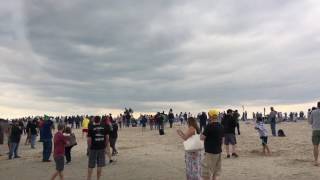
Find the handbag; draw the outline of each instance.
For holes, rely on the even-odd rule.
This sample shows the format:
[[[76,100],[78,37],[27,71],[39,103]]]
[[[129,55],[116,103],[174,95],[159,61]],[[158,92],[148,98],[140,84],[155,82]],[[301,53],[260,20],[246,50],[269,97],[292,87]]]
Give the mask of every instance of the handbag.
[[[76,138],[74,134],[72,133],[70,136],[70,145],[73,146],[77,145]]]
[[[204,144],[202,140],[201,142],[200,135],[201,134],[197,134],[195,133],[194,135],[189,138],[185,141],[183,143],[185,151],[190,152],[192,152],[202,150],[204,149]]]

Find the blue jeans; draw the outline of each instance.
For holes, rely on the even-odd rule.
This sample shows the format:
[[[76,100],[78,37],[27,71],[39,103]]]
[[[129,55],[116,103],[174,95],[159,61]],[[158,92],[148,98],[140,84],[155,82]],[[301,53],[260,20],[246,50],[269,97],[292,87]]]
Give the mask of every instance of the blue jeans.
[[[270,123],[272,134],[273,136],[277,136],[276,131],[276,124],[275,120],[271,120]]]
[[[35,148],[35,146],[37,135],[31,135],[31,148]]]
[[[44,139],[42,140],[43,144],[43,160],[45,161],[49,160],[52,152],[52,140],[50,139]]]
[[[18,157],[18,153],[19,143],[13,142],[11,142],[10,145],[9,159],[11,159],[14,154],[14,157]]]

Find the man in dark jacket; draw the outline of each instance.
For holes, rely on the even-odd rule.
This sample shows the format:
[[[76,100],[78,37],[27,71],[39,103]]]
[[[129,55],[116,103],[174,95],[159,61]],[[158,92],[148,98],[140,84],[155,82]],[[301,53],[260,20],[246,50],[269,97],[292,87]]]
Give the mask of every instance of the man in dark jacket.
[[[112,131],[110,133],[109,137],[110,145],[112,149],[112,156],[116,156],[114,155],[118,154],[118,152],[116,148],[116,143],[118,136],[118,126],[117,122],[113,120],[112,123]]]
[[[200,123],[200,130],[202,133],[202,129],[205,129],[207,122],[207,116],[205,112],[202,112],[200,116],[199,115]]]
[[[54,129],[54,125],[52,121],[48,118],[50,117],[45,117],[45,121],[44,121],[42,126],[41,129],[42,133],[40,133],[40,139],[43,144],[43,162],[51,162],[50,158],[52,151],[52,137],[53,139],[52,130]]]
[[[240,135],[240,128],[239,121],[240,113],[239,115],[238,110],[235,110],[233,113],[233,115],[237,123],[237,127],[238,135]]]
[[[13,159],[12,158],[14,154],[14,158],[20,158],[20,156],[18,156],[18,150],[21,137],[23,131],[19,125],[17,121],[13,121],[13,124],[11,129],[11,133],[9,139],[10,137],[10,146],[9,159]]]
[[[0,156],[2,156],[1,151],[1,147],[4,143],[4,139],[5,129],[5,124],[7,124],[7,121],[6,121],[2,119],[0,119]]]
[[[171,129],[173,127],[174,117],[173,111],[174,110],[170,109],[168,116],[170,127]]]
[[[237,143],[235,133],[235,129],[237,126],[237,122],[234,116],[233,117],[233,112],[230,108],[229,110],[228,108],[227,113],[223,118],[222,120],[222,124],[224,128],[224,133],[225,137],[224,142],[225,140],[224,144],[226,145],[227,158],[230,158],[229,144],[230,145],[232,146],[232,156],[234,157],[238,157],[237,153],[236,152],[236,145]]]

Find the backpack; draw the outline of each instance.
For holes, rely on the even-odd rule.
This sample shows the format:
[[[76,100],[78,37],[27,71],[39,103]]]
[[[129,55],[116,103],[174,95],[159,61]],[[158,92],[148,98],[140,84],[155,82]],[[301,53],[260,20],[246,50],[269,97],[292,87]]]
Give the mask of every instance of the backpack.
[[[279,129],[278,132],[278,136],[281,137],[286,137],[286,136],[283,130],[281,129]]]

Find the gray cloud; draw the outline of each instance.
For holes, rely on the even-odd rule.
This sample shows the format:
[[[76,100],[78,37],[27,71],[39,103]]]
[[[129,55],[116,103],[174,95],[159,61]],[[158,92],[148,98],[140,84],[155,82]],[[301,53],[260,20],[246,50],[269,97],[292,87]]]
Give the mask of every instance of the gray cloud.
[[[122,108],[129,105],[140,111],[152,111],[158,108],[176,105],[179,110],[185,108],[181,103],[189,103],[188,108],[192,108],[193,102],[198,108],[216,105],[223,106],[251,103],[255,105],[261,105],[266,102],[274,104],[291,104],[308,102],[316,100],[316,94],[320,87],[315,77],[320,67],[319,59],[320,28],[317,24],[320,3],[316,1],[281,0],[261,1],[202,1],[198,2],[174,1],[100,1],[96,0],[88,1],[83,0],[77,1],[58,2],[47,0],[33,0],[23,3],[17,0],[7,6],[8,10],[0,13],[0,40],[5,43],[0,43],[0,56],[3,62],[0,75],[1,85],[10,85],[21,88],[40,101],[47,101],[61,103],[69,103],[75,106],[99,108]]]

